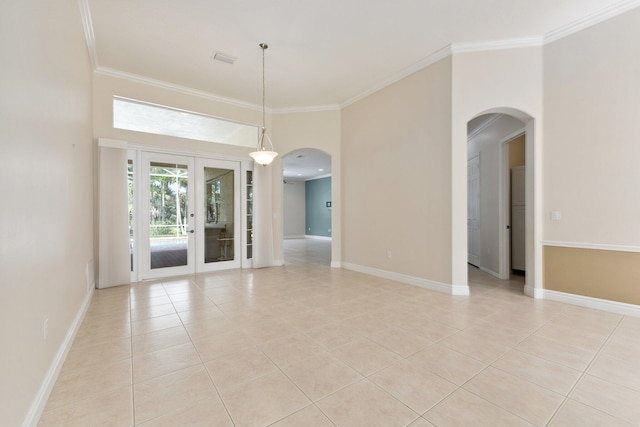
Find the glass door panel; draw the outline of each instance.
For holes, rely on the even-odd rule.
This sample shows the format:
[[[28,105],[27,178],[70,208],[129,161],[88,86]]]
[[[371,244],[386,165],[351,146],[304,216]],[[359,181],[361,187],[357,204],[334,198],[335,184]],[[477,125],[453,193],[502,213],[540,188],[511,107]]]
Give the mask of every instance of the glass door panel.
[[[204,231],[205,235],[204,262],[207,263],[233,260],[235,256],[234,245],[234,170],[204,167],[205,191],[204,198],[205,202],[206,218]]]
[[[150,217],[150,268],[154,269],[181,266],[187,265],[188,232],[187,216],[188,192],[188,166],[179,164],[151,162],[150,167],[150,185],[149,189],[150,199],[149,207]]]
[[[198,213],[196,244],[197,250],[197,271],[208,271],[231,268],[236,268],[240,266],[240,256],[238,250],[240,244],[239,185],[239,163],[237,162],[208,159],[197,159],[198,187],[197,194],[198,200],[197,205],[202,213]]]
[[[144,186],[143,209],[145,220],[145,235],[140,249],[143,262],[143,278],[160,277],[179,274],[194,273],[193,254],[193,221],[194,215],[192,207],[193,199],[193,189],[189,182],[193,158],[146,153],[143,164],[146,170]]]

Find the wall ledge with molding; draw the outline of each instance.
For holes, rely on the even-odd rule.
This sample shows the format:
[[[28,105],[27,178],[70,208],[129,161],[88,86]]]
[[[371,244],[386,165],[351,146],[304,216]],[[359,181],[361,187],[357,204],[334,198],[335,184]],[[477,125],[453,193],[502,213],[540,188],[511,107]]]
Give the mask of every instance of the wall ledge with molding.
[[[575,242],[555,241],[548,240],[544,240],[540,243],[544,246],[561,247],[583,249],[605,250],[610,251],[633,252],[640,252],[640,246],[630,245],[611,244],[597,243]]]

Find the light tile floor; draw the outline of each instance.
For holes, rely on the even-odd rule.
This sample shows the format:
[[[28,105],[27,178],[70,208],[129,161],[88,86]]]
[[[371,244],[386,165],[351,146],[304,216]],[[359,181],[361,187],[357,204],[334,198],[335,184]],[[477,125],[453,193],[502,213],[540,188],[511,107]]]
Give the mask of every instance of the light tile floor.
[[[96,292],[39,423],[43,426],[335,426],[640,426],[640,319],[524,297],[522,279],[502,282],[471,267],[470,272],[471,297],[456,297],[329,266],[329,242],[312,240],[286,241],[286,267],[224,272],[140,283]]]

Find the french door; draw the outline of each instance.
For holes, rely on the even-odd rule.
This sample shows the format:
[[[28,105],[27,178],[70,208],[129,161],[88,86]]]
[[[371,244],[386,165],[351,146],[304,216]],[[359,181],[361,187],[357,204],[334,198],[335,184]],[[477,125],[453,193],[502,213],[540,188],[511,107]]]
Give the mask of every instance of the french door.
[[[245,223],[241,197],[245,191],[241,186],[241,162],[140,151],[138,173],[134,175],[140,182],[135,200],[136,212],[133,229],[138,230],[133,241],[134,276],[141,280],[242,267],[243,247],[242,230]]]
[[[210,159],[196,159],[196,249],[196,271],[202,272],[233,268],[239,268],[241,264],[241,218],[240,163],[229,161]]]

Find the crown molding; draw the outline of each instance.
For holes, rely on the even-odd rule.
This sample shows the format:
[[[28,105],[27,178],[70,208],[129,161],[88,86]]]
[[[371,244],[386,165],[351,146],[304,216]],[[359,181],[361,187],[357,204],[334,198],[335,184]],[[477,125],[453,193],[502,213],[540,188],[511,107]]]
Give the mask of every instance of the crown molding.
[[[333,111],[342,109],[380,90],[397,82],[410,75],[454,54],[532,47],[540,47],[631,10],[640,6],[640,0],[623,0],[611,6],[603,9],[583,18],[546,33],[542,36],[481,42],[461,43],[454,43],[446,46],[390,77],[375,84],[363,92],[339,104],[333,104],[313,106],[300,106],[266,109],[269,114],[282,114],[308,112]],[[93,27],[88,0],[78,0],[84,32],[90,58],[93,68],[96,73],[128,80],[232,105],[238,107],[261,111],[263,107],[259,105],[216,95],[212,93],[149,78],[117,70],[99,66]]]
[[[78,0],[78,4],[79,8],[87,46],[88,51],[93,70],[97,69],[98,65],[97,53],[95,43],[95,37],[92,20],[89,7],[88,0]]]
[[[360,94],[355,96],[340,104],[340,108],[344,108],[376,92],[401,80],[406,77],[431,65],[451,55],[451,46],[449,45],[444,47],[409,67],[403,70],[387,79],[381,81]]]
[[[334,111],[340,111],[340,104],[326,104],[328,105],[308,106],[298,106],[279,108],[273,108],[269,111],[273,114],[278,114],[301,113],[311,112]]]
[[[510,39],[479,42],[461,43],[453,43],[451,49],[453,54],[475,52],[481,52],[488,51],[509,49],[529,47],[538,47],[543,46],[544,41],[543,37],[528,37],[524,38]]]
[[[619,15],[631,10],[640,6],[640,0],[624,0],[609,7],[602,9],[583,18],[546,33],[544,36],[544,44],[550,43],[592,26]]]
[[[93,71],[98,74],[130,81],[182,93],[232,105],[238,107],[245,108],[258,111],[262,111],[262,106],[255,104],[224,97],[213,94],[208,92],[170,83],[160,80],[150,78],[131,73],[125,72],[119,70],[103,67],[99,67]],[[266,108],[267,112],[272,113],[271,109]]]
[[[262,111],[262,106],[230,98],[219,96],[212,93],[170,83],[114,69],[103,67],[97,67],[94,71],[98,74],[144,84],[185,94],[199,97],[239,107],[258,111]],[[265,108],[266,112],[270,114],[281,114],[310,112],[329,111],[335,111],[340,109],[339,104],[331,104],[326,105],[299,107],[273,108]]]

